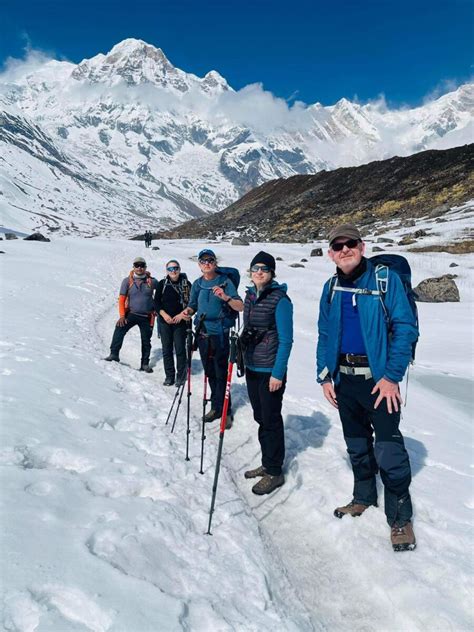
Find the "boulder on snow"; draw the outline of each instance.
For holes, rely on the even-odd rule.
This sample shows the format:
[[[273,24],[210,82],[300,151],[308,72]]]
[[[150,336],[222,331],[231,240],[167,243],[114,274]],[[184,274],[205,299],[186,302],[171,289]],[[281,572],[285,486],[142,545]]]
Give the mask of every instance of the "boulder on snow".
[[[455,267],[459,267],[459,264],[458,264],[454,262],[452,262],[449,266],[450,268]]]
[[[415,240],[416,239],[427,236],[428,234],[425,230],[421,229],[420,229],[416,231],[415,231],[412,236]]]
[[[456,275],[449,274],[439,277],[429,278],[421,281],[419,285],[413,289],[416,296],[416,300],[420,302],[459,302],[460,300],[459,290],[454,280],[455,276]]]
[[[323,252],[322,248],[316,248],[312,250],[310,254],[311,257],[318,256],[323,256]]]
[[[299,263],[292,263],[294,264],[289,264],[289,267],[296,268],[304,268],[305,266],[303,264]]]
[[[5,239],[8,240],[14,240],[18,239],[17,235],[13,233],[5,233]]]
[[[299,261],[303,262],[307,262],[308,260],[305,258],[303,258]]]
[[[155,246],[151,248],[153,249],[151,250],[156,250],[154,251],[159,250],[161,249],[157,246]]]
[[[384,252],[384,249],[377,246],[373,246],[375,247],[372,247],[372,252]]]
[[[234,237],[231,242],[231,245],[236,246],[250,246],[249,241],[244,238],[240,237]]]
[[[276,257],[276,261],[283,261],[283,258],[281,257]]]
[[[36,232],[24,238],[24,240],[37,241],[46,242],[50,242],[51,240],[40,233]]]

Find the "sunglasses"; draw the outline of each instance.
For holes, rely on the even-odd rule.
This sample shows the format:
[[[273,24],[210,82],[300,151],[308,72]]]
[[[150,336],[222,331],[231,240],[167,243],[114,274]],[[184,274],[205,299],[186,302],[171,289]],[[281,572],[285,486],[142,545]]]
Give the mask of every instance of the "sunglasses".
[[[166,268],[168,272],[175,272],[180,270],[180,267],[178,266],[170,266]]]
[[[263,265],[255,265],[251,267],[251,272],[256,273],[261,271],[262,272],[267,273],[271,271],[271,269],[269,266]]]
[[[200,264],[204,265],[209,264],[209,265],[215,263],[216,259],[214,258],[200,258],[199,261]]]
[[[331,245],[331,249],[334,251],[338,252],[343,250],[344,246],[345,246],[350,249],[355,248],[360,242],[360,240],[356,239],[349,239],[348,241],[335,243]]]
[[[135,268],[146,268],[146,264],[144,263],[134,263],[133,266]]]

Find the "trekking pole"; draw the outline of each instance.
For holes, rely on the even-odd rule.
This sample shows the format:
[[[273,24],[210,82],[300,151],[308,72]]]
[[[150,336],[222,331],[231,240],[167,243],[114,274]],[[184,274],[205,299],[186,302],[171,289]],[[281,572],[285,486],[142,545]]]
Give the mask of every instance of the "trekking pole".
[[[220,427],[219,441],[215,473],[212,491],[211,508],[210,506],[208,529],[206,534],[211,535],[211,525],[215,504],[218,481],[221,459],[222,455],[223,443],[230,397],[230,391],[233,368],[236,357],[236,349],[237,333],[233,330],[230,337],[230,352],[229,359],[227,380]]]
[[[187,383],[188,387],[188,411],[189,409],[189,399],[191,392],[191,369],[192,353],[196,348],[196,343],[192,344],[192,324],[190,320],[187,327],[188,353],[187,381],[181,387],[176,390],[179,392],[179,398],[171,429],[171,433],[173,434],[184,391],[185,384]],[[194,340],[197,341],[197,335],[203,326],[203,322],[207,314],[202,314],[197,324],[194,336],[195,336]],[[189,421],[189,415],[188,417],[188,423]],[[187,429],[189,430],[189,424]]]
[[[206,438],[205,431],[205,423],[206,407],[208,402],[211,401],[207,397],[207,388],[208,384],[207,371],[210,354],[210,341],[209,343],[208,350],[206,360],[206,364],[204,368],[204,381],[203,398],[202,421],[201,444],[201,452],[200,469],[199,473],[204,475],[203,469],[204,447],[204,443]]]
[[[189,446],[190,424],[190,401],[192,392],[191,391],[191,365],[193,349],[193,336],[192,327],[188,327],[187,332],[187,349],[188,359],[187,382],[187,411],[186,434],[186,455],[185,460],[189,462]]]
[[[173,411],[174,407],[175,404],[180,391],[181,386],[180,388],[179,386],[176,390],[173,401],[171,406],[166,420],[165,425],[168,425],[169,420]]]

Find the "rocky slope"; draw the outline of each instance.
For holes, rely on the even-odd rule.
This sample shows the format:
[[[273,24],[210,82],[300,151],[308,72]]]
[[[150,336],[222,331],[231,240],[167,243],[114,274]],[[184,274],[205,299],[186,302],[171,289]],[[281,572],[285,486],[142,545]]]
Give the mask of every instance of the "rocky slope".
[[[121,234],[176,225],[188,219],[221,210],[257,186],[272,180],[360,164],[394,155],[407,155],[429,148],[445,148],[467,143],[473,132],[474,85],[468,84],[421,107],[390,111],[383,102],[362,105],[342,99],[333,106],[295,104],[291,107],[256,85],[235,92],[218,72],[211,71],[201,78],[174,67],[162,51],[140,40],[126,39],[108,52],[75,64],[63,61],[17,64],[0,75],[0,209],[4,225],[22,230],[56,230],[62,233]]]
[[[459,205],[474,198],[474,144],[442,151],[427,151],[404,158],[397,157],[357,167],[338,169],[309,176],[297,176],[267,183],[253,190],[223,211],[210,217],[184,223],[176,229],[162,233],[162,237],[212,237],[236,233],[255,240],[290,241],[302,242],[324,236],[333,224],[343,221],[354,221],[366,228],[378,221],[387,222],[396,218],[402,221],[435,213],[441,215],[452,206]]]

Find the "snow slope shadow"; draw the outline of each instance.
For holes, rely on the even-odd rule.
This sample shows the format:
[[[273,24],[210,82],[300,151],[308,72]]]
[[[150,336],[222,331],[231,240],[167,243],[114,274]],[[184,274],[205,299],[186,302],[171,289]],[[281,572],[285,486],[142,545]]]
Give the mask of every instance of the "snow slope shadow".
[[[410,461],[412,473],[413,477],[421,471],[425,465],[425,460],[428,455],[428,451],[423,443],[419,441],[404,435],[405,446],[409,454]]]
[[[330,425],[329,418],[321,412],[313,411],[310,416],[295,415],[291,414],[286,416],[285,425],[286,459],[286,467],[288,470],[292,462],[298,454],[309,448],[321,448],[329,431]]]

